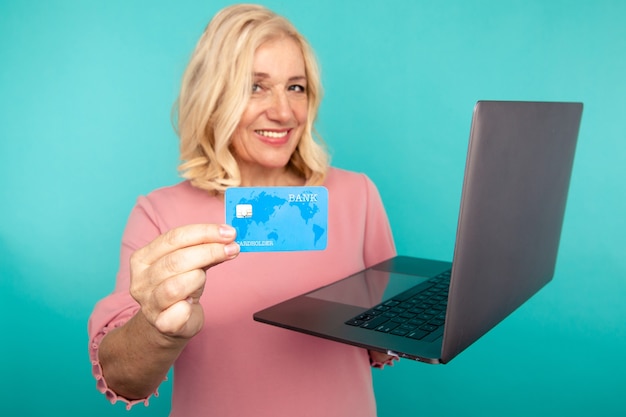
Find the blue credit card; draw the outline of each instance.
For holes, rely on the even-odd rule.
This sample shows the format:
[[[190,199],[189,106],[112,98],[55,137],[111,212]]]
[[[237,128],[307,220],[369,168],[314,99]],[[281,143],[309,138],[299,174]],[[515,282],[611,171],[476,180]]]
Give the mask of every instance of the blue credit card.
[[[328,191],[324,186],[304,186],[300,187],[231,187],[225,191],[225,222],[237,230],[236,242],[240,245],[241,252],[266,252],[323,250],[327,247],[328,225]]]

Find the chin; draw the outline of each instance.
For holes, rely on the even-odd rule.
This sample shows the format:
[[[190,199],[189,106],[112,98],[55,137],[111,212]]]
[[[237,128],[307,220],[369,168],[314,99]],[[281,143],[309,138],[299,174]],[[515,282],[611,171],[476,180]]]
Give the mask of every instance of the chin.
[[[287,153],[282,154],[266,155],[266,157],[262,157],[258,159],[260,165],[269,168],[284,168],[288,164],[291,159],[293,152]]]
[[[268,169],[282,169],[286,167],[289,163],[289,159],[285,160],[277,161],[269,161],[265,163],[261,163],[260,165]]]

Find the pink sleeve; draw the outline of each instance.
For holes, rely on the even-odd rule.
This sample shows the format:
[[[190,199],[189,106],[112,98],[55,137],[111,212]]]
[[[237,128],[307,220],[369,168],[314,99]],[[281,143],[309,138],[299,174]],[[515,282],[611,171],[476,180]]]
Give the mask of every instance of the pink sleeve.
[[[129,293],[130,279],[130,257],[134,251],[144,246],[161,233],[157,224],[153,221],[155,217],[151,205],[146,197],[140,197],[137,204],[131,213],[122,240],[122,245],[120,259],[120,266],[114,291],[96,304],[88,321],[89,347],[89,353],[92,366],[92,372],[96,380],[97,389],[104,394],[109,401],[113,404],[119,400],[127,404],[126,408],[130,409],[134,404],[141,403],[148,405],[148,398],[131,401],[118,395],[107,386],[98,357],[98,351],[101,341],[108,332],[126,323],[139,310],[139,306]],[[158,397],[158,391],[153,394]]]

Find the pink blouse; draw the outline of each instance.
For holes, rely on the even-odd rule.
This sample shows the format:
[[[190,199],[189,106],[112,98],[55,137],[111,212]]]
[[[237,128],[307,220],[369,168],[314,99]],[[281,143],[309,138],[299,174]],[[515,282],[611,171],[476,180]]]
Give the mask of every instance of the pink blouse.
[[[204,328],[187,345],[174,365],[172,409],[170,415],[174,417],[213,416],[269,416],[273,417],[314,416],[376,416],[376,409],[368,352],[363,349],[255,322],[252,317],[253,313],[270,305],[337,280],[395,255],[395,248],[387,217],[376,187],[365,175],[331,168],[324,185],[329,191],[328,245],[325,251],[266,253],[241,253],[236,259],[208,269],[206,286],[200,301],[205,311]],[[225,223],[223,203],[186,181],[140,197],[130,216],[122,241],[121,260],[115,290],[96,305],[89,321],[90,355],[98,389],[113,403],[119,400],[131,405],[149,400],[129,401],[117,395],[106,386],[98,359],[99,343],[108,331],[123,324],[138,311],[138,305],[129,295],[129,256],[169,229],[191,223]]]

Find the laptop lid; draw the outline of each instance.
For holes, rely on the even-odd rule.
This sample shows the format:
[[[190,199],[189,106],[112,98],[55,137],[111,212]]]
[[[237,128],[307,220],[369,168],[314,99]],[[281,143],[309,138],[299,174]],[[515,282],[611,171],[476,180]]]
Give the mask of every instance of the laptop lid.
[[[483,101],[476,104],[471,130],[456,240],[442,355],[443,362],[451,359],[502,320],[553,278],[582,110],[582,103],[539,102],[509,102]]]
[[[443,336],[428,342],[346,325],[350,318],[369,310],[377,304],[412,287],[424,286],[428,279],[450,268],[451,263],[412,257],[397,257],[379,264],[325,287],[275,305],[254,314],[254,320],[378,351],[389,351],[405,357],[431,363],[447,363],[502,320],[551,280],[553,276],[582,109],[582,103],[481,101],[476,104],[473,115],[461,201]]]

